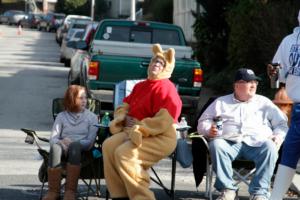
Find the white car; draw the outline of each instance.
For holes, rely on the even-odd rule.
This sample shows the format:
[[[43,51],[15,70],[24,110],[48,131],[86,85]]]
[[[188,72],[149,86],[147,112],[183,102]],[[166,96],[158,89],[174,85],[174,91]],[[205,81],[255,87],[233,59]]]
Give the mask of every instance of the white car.
[[[64,33],[67,33],[70,27],[70,25],[71,23],[77,20],[87,21],[87,23],[92,21],[92,18],[87,16],[75,15],[67,15],[64,19],[64,20],[61,26],[59,26],[56,32],[56,39],[57,43],[61,44],[62,42]]]
[[[90,23],[86,28],[84,32],[83,36],[80,41],[77,42],[77,48],[80,46],[82,47],[76,50],[74,55],[72,56],[70,66],[70,70],[68,78],[68,84],[81,84],[80,78],[82,75],[82,66],[89,61],[89,52],[88,54],[89,45],[94,34],[96,29],[97,29],[98,24],[97,22],[95,23]]]
[[[70,41],[79,41],[82,36],[84,32],[84,29],[74,29],[76,30],[72,30],[72,32],[67,38],[63,39],[61,46],[61,50],[60,48],[61,53],[60,58],[60,62],[64,62],[65,67],[66,66],[70,66],[70,60],[75,53],[75,49],[67,46],[67,43]]]

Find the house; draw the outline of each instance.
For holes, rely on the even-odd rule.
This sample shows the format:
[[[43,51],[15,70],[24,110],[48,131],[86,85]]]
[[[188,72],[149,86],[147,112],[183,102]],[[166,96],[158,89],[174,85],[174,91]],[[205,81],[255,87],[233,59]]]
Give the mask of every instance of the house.
[[[196,4],[196,0],[173,0],[173,23],[181,27],[182,28],[185,35],[187,41],[192,43],[196,42],[196,38],[194,36],[194,28],[192,27],[195,22],[195,17],[192,15],[192,11],[197,12],[197,9],[200,10],[200,5]]]
[[[107,13],[109,17],[114,18],[128,18],[130,15],[131,8],[131,4],[132,0],[106,0],[109,9]],[[144,0],[135,0],[136,4],[138,2],[144,2]]]

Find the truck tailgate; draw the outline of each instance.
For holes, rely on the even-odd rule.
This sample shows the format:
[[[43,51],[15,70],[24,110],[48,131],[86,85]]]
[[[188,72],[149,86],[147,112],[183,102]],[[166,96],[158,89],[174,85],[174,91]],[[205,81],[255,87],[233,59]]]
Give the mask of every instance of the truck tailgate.
[[[124,56],[145,57],[150,57],[152,54],[151,48],[154,44],[140,43],[134,43],[126,42],[114,41],[96,40],[94,41],[93,42],[93,46],[92,50],[94,53],[98,53],[104,55]],[[176,53],[175,52],[175,57],[178,59],[187,58],[191,58],[192,52],[192,50],[190,46],[161,45],[163,49],[174,48]]]
[[[115,83],[125,80],[132,79],[145,79],[147,76],[147,68],[150,62],[150,58],[143,58],[123,56],[117,56],[95,55],[92,60],[99,61],[100,59],[99,68],[99,73],[97,82],[98,84],[93,86],[93,82],[91,80],[91,89],[108,89],[113,90]]]

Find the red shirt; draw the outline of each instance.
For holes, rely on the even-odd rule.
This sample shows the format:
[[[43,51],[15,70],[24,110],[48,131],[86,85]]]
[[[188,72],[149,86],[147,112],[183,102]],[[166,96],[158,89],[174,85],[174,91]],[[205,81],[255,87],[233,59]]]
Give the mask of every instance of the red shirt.
[[[159,110],[163,108],[167,109],[169,113],[173,118],[175,123],[176,123],[181,112],[182,104],[181,100],[173,83],[168,79],[155,80],[151,80],[147,79],[147,80],[137,83],[134,87],[132,91],[129,96],[125,97],[123,101],[124,102],[130,105],[128,115],[137,119],[141,120],[147,117],[153,117]]]

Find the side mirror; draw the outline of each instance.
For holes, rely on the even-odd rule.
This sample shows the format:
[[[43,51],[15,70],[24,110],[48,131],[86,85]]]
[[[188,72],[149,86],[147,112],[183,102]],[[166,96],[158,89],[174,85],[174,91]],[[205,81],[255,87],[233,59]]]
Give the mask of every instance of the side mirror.
[[[66,45],[66,46],[70,48],[74,48],[75,50],[76,46],[76,41],[68,41]]]
[[[84,40],[80,40],[76,42],[76,44],[75,48],[78,49],[84,50],[88,50],[88,46],[86,42]]]

